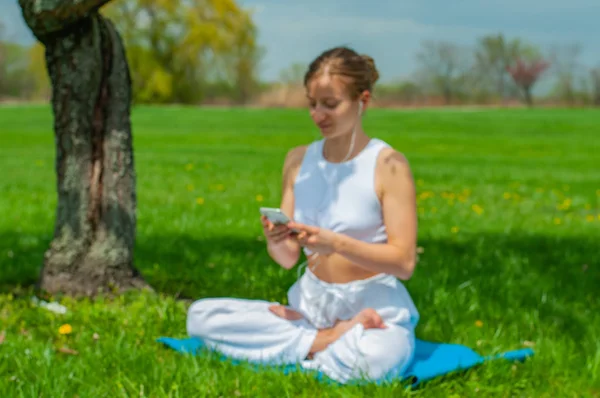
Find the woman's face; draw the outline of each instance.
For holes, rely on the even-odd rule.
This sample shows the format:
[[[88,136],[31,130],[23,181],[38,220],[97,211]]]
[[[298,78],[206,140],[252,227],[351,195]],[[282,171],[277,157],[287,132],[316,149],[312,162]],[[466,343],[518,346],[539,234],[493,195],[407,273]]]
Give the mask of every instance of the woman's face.
[[[326,138],[338,137],[346,134],[350,134],[354,126],[357,122],[359,107],[359,100],[353,100],[350,96],[347,89],[348,79],[343,77],[324,74],[313,79],[307,84],[307,97],[309,101],[310,115],[314,122],[321,131],[322,135]]]

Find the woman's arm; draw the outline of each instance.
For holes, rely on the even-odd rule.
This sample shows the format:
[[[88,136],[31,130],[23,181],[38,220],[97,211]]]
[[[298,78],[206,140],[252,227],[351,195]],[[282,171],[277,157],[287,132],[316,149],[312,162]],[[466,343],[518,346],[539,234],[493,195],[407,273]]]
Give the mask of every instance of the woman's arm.
[[[301,146],[291,149],[287,154],[283,165],[282,180],[282,199],[280,207],[283,212],[291,218],[294,212],[294,194],[293,187],[295,178],[297,174],[306,150],[306,146]],[[289,269],[293,268],[298,262],[300,255],[300,246],[295,239],[287,238],[278,243],[267,242],[267,250],[272,259],[284,268]]]
[[[416,263],[417,225],[416,193],[413,179],[408,162],[403,155],[392,149],[385,149],[380,158],[377,175],[382,189],[382,210],[388,236],[387,244],[368,243],[340,234],[336,234],[334,249],[336,253],[361,266],[371,271],[392,274],[403,280],[408,280],[412,276]]]

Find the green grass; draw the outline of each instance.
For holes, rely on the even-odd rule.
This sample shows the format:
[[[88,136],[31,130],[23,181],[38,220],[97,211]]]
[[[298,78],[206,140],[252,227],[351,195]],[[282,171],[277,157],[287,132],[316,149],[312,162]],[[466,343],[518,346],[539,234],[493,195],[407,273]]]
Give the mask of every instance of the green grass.
[[[288,148],[319,138],[306,112],[293,110],[239,110],[143,107],[134,110],[133,119],[138,198],[137,266],[160,294],[129,294],[114,301],[62,301],[71,311],[62,316],[31,306],[26,295],[16,296],[36,280],[45,250],[52,236],[56,200],[52,118],[48,107],[0,108],[0,331],[5,330],[5,339],[0,348],[0,389],[2,396],[79,397],[302,396],[463,396],[476,395],[521,396],[600,396],[600,249],[600,112],[588,110],[393,111],[372,110],[364,122],[370,135],[383,138],[408,156],[417,184],[419,199],[419,244],[424,250],[413,278],[406,283],[421,313],[418,336],[424,339],[468,344],[484,355],[533,345],[536,355],[524,363],[493,362],[462,374],[436,380],[410,393],[402,384],[379,387],[338,387],[323,385],[307,375],[282,376],[272,371],[257,372],[210,357],[187,357],[176,354],[155,343],[157,336],[185,336],[185,304],[173,297],[231,296],[285,301],[286,291],[296,278],[296,270],[286,272],[269,259],[262,239],[257,207],[279,204],[281,164]],[[58,328],[65,323],[73,327],[71,335],[59,335]],[[79,352],[70,356],[56,350],[63,345]]]

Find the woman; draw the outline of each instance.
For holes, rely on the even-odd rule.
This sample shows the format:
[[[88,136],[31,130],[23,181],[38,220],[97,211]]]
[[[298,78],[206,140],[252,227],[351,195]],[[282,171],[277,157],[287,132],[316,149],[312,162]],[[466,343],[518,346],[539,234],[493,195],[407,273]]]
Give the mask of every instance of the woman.
[[[281,210],[294,218],[288,225],[273,225],[263,216],[262,220],[269,256],[284,268],[291,269],[296,265],[303,249],[307,257],[307,270],[288,292],[289,307],[265,301],[222,298],[209,298],[196,301],[189,309],[187,324],[189,334],[203,339],[208,347],[216,349],[229,357],[263,363],[300,364],[305,368],[320,370],[331,378],[343,383],[356,378],[378,379],[400,376],[412,360],[414,349],[414,331],[419,315],[408,292],[399,280],[409,280],[415,267],[417,223],[414,183],[405,157],[381,140],[367,137],[360,122],[378,76],[373,60],[344,47],[327,50],[312,62],[304,80],[312,118],[321,131],[323,139],[290,150],[284,162]]]

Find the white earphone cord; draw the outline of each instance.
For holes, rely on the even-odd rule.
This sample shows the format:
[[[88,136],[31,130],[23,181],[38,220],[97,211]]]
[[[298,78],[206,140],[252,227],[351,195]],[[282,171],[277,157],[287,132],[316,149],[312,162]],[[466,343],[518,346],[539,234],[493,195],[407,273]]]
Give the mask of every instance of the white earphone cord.
[[[359,106],[358,119],[354,126],[351,139],[351,143],[346,157],[341,161],[344,162],[348,160],[354,148],[355,142],[356,131],[360,117],[362,109],[362,102],[359,102]]]

